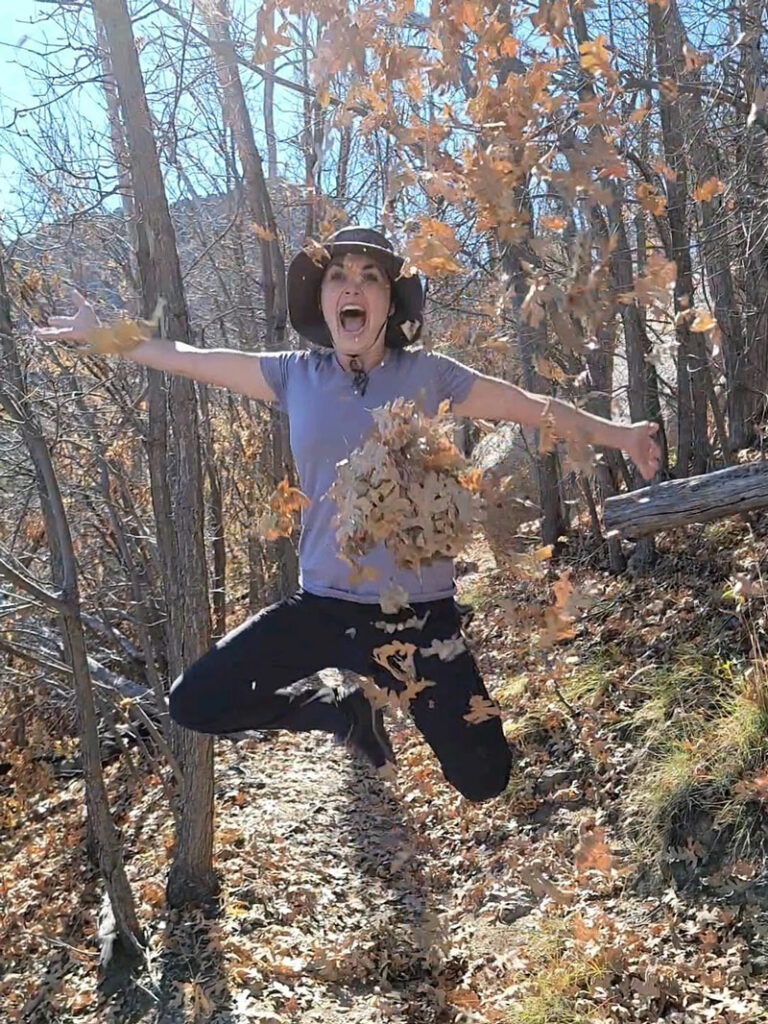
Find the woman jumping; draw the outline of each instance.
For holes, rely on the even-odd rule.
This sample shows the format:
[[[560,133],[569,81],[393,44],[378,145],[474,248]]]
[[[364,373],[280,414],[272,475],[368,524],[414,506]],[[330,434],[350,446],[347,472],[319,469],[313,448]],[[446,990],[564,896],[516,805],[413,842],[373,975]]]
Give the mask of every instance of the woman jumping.
[[[324,497],[336,477],[336,466],[362,444],[375,425],[370,411],[401,397],[417,401],[429,416],[447,399],[454,415],[538,426],[545,411],[553,417],[555,435],[626,451],[644,477],[651,479],[661,464],[656,423],[617,424],[479,373],[447,357],[413,348],[423,327],[423,291],[418,277],[400,277],[403,260],[379,231],[348,226],[325,242],[320,256],[300,251],[288,270],[288,311],[295,330],[315,346],[310,350],[263,353],[203,349],[158,338],[147,339],[122,355],[139,363],[277,404],[289,417],[291,446],[302,490],[311,501],[303,513],[299,553],[300,582],[298,593],[261,611],[219,641],[175,681],[170,692],[170,714],[181,726],[218,736],[253,730],[323,731],[341,738],[378,768],[394,759],[381,713],[359,689],[345,696],[307,680],[326,667],[345,669],[370,678],[385,691],[404,692],[403,668],[379,654],[395,637],[414,658],[408,669],[428,684],[409,702],[413,720],[437,757],[446,780],[470,800],[480,801],[500,795],[508,783],[511,758],[498,716],[473,724],[472,698],[489,696],[470,652],[462,642],[451,559],[436,559],[418,572],[397,567],[393,553],[381,544],[359,562],[375,571],[350,577],[349,564],[339,557],[334,526],[335,504]],[[91,306],[78,294],[75,316],[53,318],[39,336],[87,343],[99,322]],[[382,588],[399,585],[408,595],[408,607],[385,615],[379,603]],[[440,658],[438,641],[454,640],[451,657]]]

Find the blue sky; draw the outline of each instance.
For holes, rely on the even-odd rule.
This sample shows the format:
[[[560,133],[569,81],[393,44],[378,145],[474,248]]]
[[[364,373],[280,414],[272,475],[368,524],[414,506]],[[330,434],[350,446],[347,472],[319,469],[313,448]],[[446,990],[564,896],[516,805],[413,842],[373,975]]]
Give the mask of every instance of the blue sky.
[[[42,86],[27,69],[41,65],[42,59],[35,54],[41,52],[46,44],[55,44],[61,36],[60,30],[49,18],[53,6],[37,0],[6,0],[7,6],[0,21],[0,125],[5,127],[13,121],[15,112],[37,106],[43,98]],[[18,164],[6,147],[18,141],[10,131],[3,132],[0,127],[0,209],[5,213],[12,213],[16,209]],[[96,111],[96,105],[82,89],[77,99],[81,114],[92,102]],[[21,114],[16,123],[16,127],[33,129],[33,120]],[[25,149],[31,153],[34,147],[28,143]],[[34,156],[30,155],[30,163],[34,166]]]
[[[15,121],[15,130],[0,130],[0,218],[0,233],[15,234],[17,230],[32,226],[29,215],[21,214],[15,219],[23,203],[25,188],[19,188],[19,164],[9,151],[13,146],[22,147],[25,160],[32,169],[44,172],[50,167],[51,144],[37,155],[35,118],[17,113],[53,98],[53,93],[44,91],[44,85],[35,79],[34,68],[44,66],[44,58],[38,55],[50,47],[56,52],[58,42],[67,47],[62,30],[49,17],[55,6],[42,0],[3,0],[3,6],[11,9],[0,20],[0,126],[7,126]],[[52,138],[61,140],[62,147],[66,147],[66,136],[70,131],[75,139],[92,139],[106,126],[103,99],[99,86],[85,85],[63,102],[52,104],[47,121]],[[293,93],[276,99],[276,115],[279,136],[294,134],[292,112],[299,104]],[[54,65],[67,70],[78,59],[74,49],[55,54]],[[93,73],[93,68],[80,66],[78,75],[88,79]],[[107,155],[107,163],[101,163],[101,172],[109,177],[113,169]],[[182,96],[179,109],[187,108],[188,99]],[[105,160],[105,151],[102,146],[97,159]],[[257,104],[259,91],[251,99]],[[258,133],[260,117],[255,117]],[[86,5],[85,18],[90,18]],[[243,0],[236,0],[236,9]]]

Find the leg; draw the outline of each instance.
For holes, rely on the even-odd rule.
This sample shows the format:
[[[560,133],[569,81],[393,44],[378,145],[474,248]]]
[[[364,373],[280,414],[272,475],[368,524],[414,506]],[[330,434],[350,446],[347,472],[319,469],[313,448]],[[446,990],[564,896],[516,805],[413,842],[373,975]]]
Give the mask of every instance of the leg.
[[[348,725],[347,717],[340,710],[330,689],[305,688],[303,692],[280,692],[291,685],[336,662],[343,639],[343,620],[327,614],[328,603],[301,592],[264,610],[219,641],[175,681],[170,691],[170,714],[175,721],[189,729],[210,734],[223,734],[248,730],[285,728],[294,731],[319,730],[341,733]]]
[[[422,629],[406,629],[389,636],[379,632],[376,643],[380,646],[395,639],[415,645],[414,662],[417,680],[427,680],[434,684],[419,690],[409,704],[416,725],[438,758],[445,777],[459,792],[472,801],[482,801],[499,795],[508,785],[511,766],[511,754],[503,733],[500,717],[496,715],[474,722],[472,697],[491,702],[471,652],[465,647],[453,658],[449,649],[442,648],[447,660],[441,659],[438,653],[424,654],[435,642],[462,641],[458,616],[453,600],[434,602],[416,609],[417,617],[430,608],[430,616]],[[372,673],[378,685],[402,693],[407,685],[377,664]]]

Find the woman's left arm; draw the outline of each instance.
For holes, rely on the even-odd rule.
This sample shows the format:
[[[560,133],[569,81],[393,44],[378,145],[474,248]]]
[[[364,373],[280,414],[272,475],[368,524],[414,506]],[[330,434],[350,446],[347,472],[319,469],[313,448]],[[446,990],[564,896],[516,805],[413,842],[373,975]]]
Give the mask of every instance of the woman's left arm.
[[[465,401],[453,406],[453,414],[481,419],[513,421],[528,427],[540,427],[543,414],[551,417],[555,435],[566,440],[571,437],[587,443],[624,450],[631,458],[644,478],[651,480],[661,465],[661,451],[657,440],[658,424],[646,421],[630,424],[616,423],[578,409],[560,400],[528,392],[503,380],[477,375]]]

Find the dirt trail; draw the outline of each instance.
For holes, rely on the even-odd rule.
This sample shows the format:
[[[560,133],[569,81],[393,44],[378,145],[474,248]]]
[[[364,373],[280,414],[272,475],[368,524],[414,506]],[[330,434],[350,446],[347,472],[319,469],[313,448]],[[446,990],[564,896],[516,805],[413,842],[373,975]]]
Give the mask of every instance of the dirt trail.
[[[112,804],[124,838],[127,868],[149,939],[148,967],[127,992],[104,998],[96,990],[95,918],[103,890],[84,853],[82,780],[30,779],[28,765],[18,765],[13,784],[28,783],[24,805],[0,839],[3,870],[0,940],[8,970],[0,983],[0,1018],[43,1024],[427,1024],[485,1022],[507,1024],[640,1024],[644,1022],[754,1024],[768,1021],[768,894],[761,877],[740,861],[721,882],[675,889],[648,869],[624,846],[622,793],[630,762],[608,716],[604,728],[592,705],[575,720],[565,712],[543,670],[528,667],[524,691],[516,674],[524,663],[525,635],[498,629],[490,613],[477,617],[472,638],[491,691],[498,696],[516,746],[515,770],[507,793],[485,805],[470,805],[444,782],[433,757],[410,723],[387,714],[398,759],[397,780],[383,779],[325,737],[278,735],[217,745],[215,862],[223,883],[219,901],[207,909],[168,912],[163,889],[172,850],[173,824],[160,782],[115,763],[107,771]],[[536,711],[536,727],[520,730],[526,699]],[[579,660],[576,642],[561,654]]]

